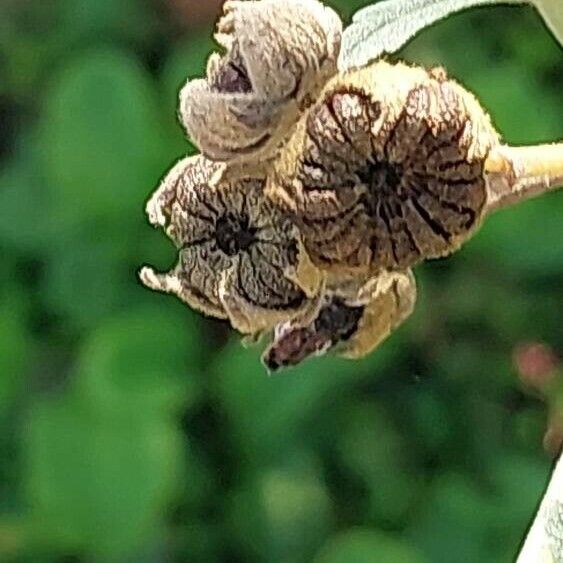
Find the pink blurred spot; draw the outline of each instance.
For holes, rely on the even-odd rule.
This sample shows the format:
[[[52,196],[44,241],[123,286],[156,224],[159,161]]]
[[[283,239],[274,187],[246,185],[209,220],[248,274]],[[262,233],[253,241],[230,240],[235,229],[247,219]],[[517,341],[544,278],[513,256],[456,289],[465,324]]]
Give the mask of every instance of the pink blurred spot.
[[[559,363],[558,358],[550,347],[542,343],[523,343],[516,348],[513,355],[513,360],[522,382],[530,386],[541,390],[552,381],[556,373]]]

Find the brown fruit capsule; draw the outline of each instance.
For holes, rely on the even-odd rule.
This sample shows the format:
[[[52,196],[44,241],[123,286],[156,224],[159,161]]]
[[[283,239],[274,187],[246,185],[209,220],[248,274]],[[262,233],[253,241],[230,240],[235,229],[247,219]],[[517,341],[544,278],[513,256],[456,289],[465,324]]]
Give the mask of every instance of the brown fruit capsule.
[[[329,82],[317,102],[301,119],[294,134],[277,159],[267,190],[268,196],[291,213],[302,232],[308,252],[315,264],[332,271],[346,270],[375,271],[408,268],[424,259],[442,256],[456,249],[479,226],[487,195],[483,172],[484,162],[491,147],[498,144],[498,137],[487,116],[473,96],[439,70],[428,72],[424,69],[378,62],[368,67],[340,75]]]
[[[279,211],[263,197],[263,180],[258,178],[243,178],[233,182],[224,181],[226,165],[211,162],[200,155],[181,160],[170,172],[147,204],[147,214],[152,224],[163,227],[180,251],[178,265],[169,273],[157,274],[150,268],[142,268],[140,275],[142,282],[152,289],[172,293],[199,311],[212,316],[229,319],[235,328],[245,333],[256,333],[304,312],[314,304],[309,300],[320,292],[322,280],[320,274],[311,264],[302,247],[296,227],[280,215]]]
[[[275,371],[283,367],[295,366],[309,357],[321,355],[332,349],[339,355],[349,358],[359,358],[368,354],[377,346],[400,324],[412,313],[416,299],[416,285],[411,271],[404,272],[384,272],[362,284],[354,282],[328,290],[315,317],[307,322],[293,320],[277,327],[273,341],[263,356],[263,362],[269,370]]]
[[[226,51],[225,55],[213,54],[208,62],[206,79],[189,80],[180,94],[180,115],[188,133],[204,155],[213,160],[246,160],[268,157],[296,122],[302,110],[336,72],[336,62],[339,51],[342,25],[337,13],[314,0],[263,0],[259,1],[229,1],[224,4],[224,15],[218,22],[216,40]]]

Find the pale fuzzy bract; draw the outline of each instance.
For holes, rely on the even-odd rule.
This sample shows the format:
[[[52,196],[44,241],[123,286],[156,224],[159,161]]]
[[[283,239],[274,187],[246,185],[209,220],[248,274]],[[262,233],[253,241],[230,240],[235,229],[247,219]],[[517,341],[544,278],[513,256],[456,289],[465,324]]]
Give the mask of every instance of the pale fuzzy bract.
[[[251,163],[273,156],[276,148],[297,120],[302,110],[313,100],[329,78],[335,74],[342,29],[341,21],[334,11],[314,0],[262,0],[258,1],[230,1],[225,3],[223,16],[217,24],[216,40],[225,50],[225,54],[214,53],[208,60],[206,78],[189,80],[180,93],[180,117],[190,137],[204,155],[211,159],[225,161],[236,160]]]
[[[347,299],[350,304],[365,304],[365,309],[354,334],[345,342],[340,345],[337,351],[341,356],[351,359],[361,358],[369,354],[378,346],[401,324],[410,316],[414,309],[417,297],[416,282],[412,271],[408,270],[404,272],[382,272],[377,276],[371,278],[359,288],[356,296],[348,295]]]

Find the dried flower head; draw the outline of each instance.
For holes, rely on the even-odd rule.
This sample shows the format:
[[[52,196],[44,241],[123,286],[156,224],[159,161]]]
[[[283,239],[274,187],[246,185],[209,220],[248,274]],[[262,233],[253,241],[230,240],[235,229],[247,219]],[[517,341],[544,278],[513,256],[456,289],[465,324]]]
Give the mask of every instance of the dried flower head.
[[[404,272],[384,272],[362,284],[356,281],[328,290],[315,317],[307,323],[297,320],[290,321],[277,327],[273,342],[262,357],[267,368],[273,371],[283,367],[297,365],[308,357],[321,355],[332,349],[339,355],[349,358],[359,358],[368,354],[378,345],[401,323],[411,314],[416,300],[416,285],[411,271]]]
[[[281,215],[275,207],[263,197],[263,180],[256,178],[244,178],[229,182],[224,179],[226,168],[224,164],[211,162],[200,155],[181,160],[172,169],[147,204],[147,212],[150,222],[156,226],[161,226],[179,249],[179,262],[171,272],[164,274],[155,273],[151,268],[142,268],[140,275],[143,283],[153,289],[175,294],[195,309],[211,316],[229,319],[234,327],[244,333],[256,333],[272,327],[278,322],[303,313],[315,303],[310,299],[320,293],[322,279],[318,271],[311,264],[302,247],[296,227]]]
[[[318,101],[301,119],[294,134],[278,158],[267,191],[269,196],[292,213],[303,234],[306,246],[314,262],[329,270],[354,269],[374,271],[407,268],[426,258],[442,256],[457,248],[479,225],[487,195],[483,172],[484,161],[491,147],[498,144],[498,138],[488,118],[474,97],[460,86],[447,78],[441,69],[428,72],[424,69],[379,62],[368,67],[340,75],[329,82]]]
[[[235,1],[224,3],[224,14],[217,24],[216,40],[226,51],[224,55],[215,52],[208,61],[206,78],[188,81],[180,94],[180,115],[188,133],[204,155],[214,160],[248,159],[249,155],[267,155],[275,148],[298,118],[301,111],[336,72],[336,62],[339,51],[342,25],[337,13],[314,0],[279,0]]]

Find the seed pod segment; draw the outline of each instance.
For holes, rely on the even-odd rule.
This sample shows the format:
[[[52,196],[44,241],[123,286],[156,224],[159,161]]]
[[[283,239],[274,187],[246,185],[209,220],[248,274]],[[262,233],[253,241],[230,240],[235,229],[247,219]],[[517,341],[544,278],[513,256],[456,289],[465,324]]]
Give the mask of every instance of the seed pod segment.
[[[371,352],[400,324],[412,313],[416,299],[416,286],[412,271],[404,272],[382,272],[377,276],[362,282],[358,280],[338,287],[329,288],[315,317],[306,322],[299,320],[292,320],[277,327],[272,343],[264,353],[263,362],[269,370],[275,371],[281,368],[297,365],[309,357],[322,355],[332,350],[339,355],[352,359],[364,357]]]
[[[322,276],[311,264],[302,246],[296,227],[279,213],[275,207],[263,197],[263,180],[259,178],[243,178],[234,183],[223,180],[227,165],[211,162],[201,156],[185,158],[175,165],[147,204],[147,212],[150,222],[164,229],[179,250],[179,262],[170,273],[158,274],[148,267],[140,271],[141,280],[150,288],[175,294],[193,308],[211,316],[229,319],[234,327],[244,333],[255,333],[273,327],[277,322],[299,315],[311,306],[310,299],[321,291]]]
[[[437,257],[450,253],[472,234],[480,224],[487,195],[483,172],[484,163],[489,150],[500,142],[489,118],[472,95],[438,69],[429,72],[402,64],[392,65],[382,61],[361,69],[337,76],[329,82],[317,101],[301,119],[292,137],[277,159],[267,189],[268,196],[291,213],[302,231],[307,249],[316,264],[329,271],[354,270],[373,272],[408,268],[424,259]]]

